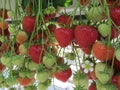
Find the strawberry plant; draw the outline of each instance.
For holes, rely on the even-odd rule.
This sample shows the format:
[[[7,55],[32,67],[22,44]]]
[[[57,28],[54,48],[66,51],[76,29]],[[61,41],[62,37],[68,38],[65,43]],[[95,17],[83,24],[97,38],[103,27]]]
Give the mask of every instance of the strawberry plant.
[[[120,79],[119,75],[120,71],[120,27],[119,29],[120,23],[120,0],[59,0],[15,0],[14,5],[13,5],[12,1],[8,0],[3,0],[0,4],[1,8],[0,11],[0,88],[15,89],[15,86],[20,85],[26,90],[36,90],[38,89],[43,90],[47,90],[51,84],[56,85],[55,78],[63,83],[67,83],[72,82],[74,85],[73,89],[76,90],[119,90],[120,86]],[[89,84],[89,80],[93,81]],[[68,7],[72,7],[72,10]]]

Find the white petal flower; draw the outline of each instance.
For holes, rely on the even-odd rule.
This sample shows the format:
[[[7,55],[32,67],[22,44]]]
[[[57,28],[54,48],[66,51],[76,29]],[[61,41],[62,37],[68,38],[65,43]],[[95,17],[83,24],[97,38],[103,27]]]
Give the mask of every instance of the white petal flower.
[[[85,68],[85,64],[82,64],[81,67],[84,68]]]
[[[90,71],[91,72],[94,70],[91,66]]]
[[[87,59],[87,61],[85,61],[85,64],[89,64],[90,63]]]
[[[84,72],[87,73],[88,73],[88,69],[84,69]]]
[[[90,63],[90,66],[93,66],[93,63]]]

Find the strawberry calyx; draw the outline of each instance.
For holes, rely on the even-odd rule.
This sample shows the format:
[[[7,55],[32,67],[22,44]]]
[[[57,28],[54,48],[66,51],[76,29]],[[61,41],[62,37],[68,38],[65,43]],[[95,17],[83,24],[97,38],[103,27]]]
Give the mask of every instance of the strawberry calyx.
[[[74,89],[75,90],[87,90],[85,89],[81,86],[80,85],[76,85]]]
[[[55,13],[56,13],[56,11],[55,7],[51,6],[47,7],[45,10],[44,8],[44,13],[45,15],[49,15]]]

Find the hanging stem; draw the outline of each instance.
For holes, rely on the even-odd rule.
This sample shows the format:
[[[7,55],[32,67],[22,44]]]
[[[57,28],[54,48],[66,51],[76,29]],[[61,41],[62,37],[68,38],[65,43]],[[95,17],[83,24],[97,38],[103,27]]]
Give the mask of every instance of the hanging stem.
[[[5,23],[4,18],[6,5],[6,0],[4,0],[3,8],[2,17],[3,17],[2,20],[2,35],[5,42],[5,38],[4,29],[4,21]]]
[[[15,19],[17,19],[17,15],[18,9],[18,4],[17,0],[15,0]]]
[[[12,0],[8,0],[9,8],[11,11],[11,2],[10,1]]]

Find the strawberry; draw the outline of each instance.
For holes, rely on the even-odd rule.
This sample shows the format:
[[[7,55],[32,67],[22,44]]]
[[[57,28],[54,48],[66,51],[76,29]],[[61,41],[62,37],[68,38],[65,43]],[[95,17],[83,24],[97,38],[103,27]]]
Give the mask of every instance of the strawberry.
[[[80,0],[80,4],[83,6],[85,6],[89,4],[90,0]]]
[[[0,71],[1,73],[4,69],[5,67],[1,62],[0,64]]]
[[[33,62],[34,62],[38,64],[38,63],[42,63],[42,60],[44,55],[44,51],[42,47],[42,45],[31,45],[28,51],[29,55]]]
[[[18,48],[19,51],[21,55],[28,55],[28,43],[22,43],[24,44],[20,44]]]
[[[64,59],[61,57],[57,57],[57,64],[59,65],[64,63]]]
[[[16,56],[12,56],[12,64],[20,66],[24,63],[24,57],[23,57],[20,55],[14,55]]]
[[[80,49],[86,54],[90,55],[91,53],[92,47],[85,47],[84,49],[84,47]]]
[[[117,60],[120,61],[120,47],[116,49],[115,54]]]
[[[5,82],[6,80],[7,85],[12,86],[16,84],[17,82],[16,77],[11,75],[10,75],[6,78]]]
[[[112,27],[111,34],[111,39],[113,39],[119,36],[120,34],[120,33],[116,28]]]
[[[98,32],[99,32],[101,36],[105,37],[109,36],[111,31],[111,27],[108,25],[104,23],[102,25],[101,23],[98,27]]]
[[[3,14],[3,9],[0,9],[0,17],[3,17],[4,19],[8,19],[8,13],[7,15],[8,10],[6,8],[4,11],[4,17]]]
[[[88,90],[97,90],[95,84],[93,83],[92,82],[88,88]]]
[[[47,7],[44,11],[45,17],[44,16],[45,21],[50,20],[50,19],[55,17],[56,15],[56,9],[52,6]]]
[[[43,82],[47,81],[48,78],[50,74],[48,73],[50,72],[44,71],[41,71],[37,72],[37,74],[36,78],[39,82],[43,83]]]
[[[85,73],[78,71],[76,72],[75,73],[73,77],[73,83],[77,86],[78,85],[84,89],[86,90],[88,86],[88,82],[89,84],[87,76]]]
[[[96,76],[95,70],[93,70],[93,71],[88,73],[88,78],[92,80],[96,80],[97,79]]]
[[[93,43],[97,40],[98,36],[98,31],[93,27],[86,25],[82,25],[80,26],[76,26],[75,31],[74,35],[75,33],[75,39],[77,43],[80,47],[80,48],[84,48],[89,47],[92,45],[93,45]]]
[[[74,36],[73,31],[72,29],[68,28],[59,28],[55,29],[55,30],[54,34],[56,39],[61,47],[63,47],[63,48],[69,45],[72,41]]]
[[[114,67],[115,71],[119,72],[120,70],[120,61],[115,58],[114,59]]]
[[[102,44],[102,42],[98,41],[96,42],[95,42],[92,48],[92,52],[94,56],[95,57],[99,60],[101,61],[112,60],[114,52],[114,49],[111,45],[108,49],[107,45]]]
[[[4,81],[4,77],[2,73],[0,73],[0,83]]]
[[[70,67],[66,67],[68,68],[63,68],[60,70],[56,71],[54,75],[55,75],[55,78],[63,82],[67,82],[67,81],[72,75],[72,71]]]
[[[67,15],[61,15],[59,16],[58,17],[57,21],[59,24],[70,25],[72,23],[72,19],[71,16]]]
[[[120,7],[116,6],[118,7],[112,7],[114,8],[110,9],[110,16],[111,18],[117,26],[120,26],[120,16],[119,18],[120,14]]]
[[[30,60],[29,60],[25,62],[25,67],[32,71],[36,70],[38,66],[38,64]]]
[[[2,35],[2,28],[3,26],[4,33],[5,35],[9,35],[8,26],[8,22],[5,21],[3,22],[0,21],[0,35]]]
[[[118,83],[120,76],[118,75],[113,75],[111,79],[111,83],[117,86],[120,86],[120,83]]]
[[[28,16],[24,16],[22,23],[23,29],[27,32],[29,33],[33,32],[33,31],[35,27],[35,21],[36,23],[35,18],[36,17]]]
[[[110,83],[104,84],[103,84],[98,80],[97,79],[96,84],[97,90],[117,90],[117,87],[114,85]]]
[[[13,11],[11,10],[10,9],[7,13],[7,14],[9,18],[13,18],[15,16]]]
[[[49,26],[48,24],[48,28],[50,32],[50,33],[54,33],[55,28],[56,30],[56,25],[54,24],[50,24]]]
[[[56,62],[56,57],[49,53],[46,53],[43,58],[43,64],[48,68],[52,68],[52,67]]]
[[[27,78],[24,78],[18,77],[17,80],[19,84],[23,86],[27,86],[31,84],[34,80],[34,78],[31,79],[26,77]]]
[[[34,85],[31,85],[24,87],[24,90],[37,90],[37,87]]]
[[[21,78],[25,78],[26,76],[26,70],[24,69],[20,70],[19,71],[19,75]]]
[[[106,0],[107,3],[109,8],[111,8],[115,6],[119,1],[120,0]],[[100,0],[99,1],[103,3],[101,4],[104,4],[104,0]]]
[[[95,67],[95,70],[96,76],[101,83],[104,84],[108,83],[111,78],[113,74],[113,69],[109,66],[103,63],[97,63]]]
[[[16,41],[20,44],[21,44],[27,41],[28,40],[28,36],[26,32],[24,31],[19,31],[16,36]]]
[[[47,90],[48,86],[50,86],[51,82],[51,80],[49,79],[43,83],[38,83],[38,89],[41,90]]]
[[[91,7],[89,11],[88,10],[86,17],[87,15],[88,20],[92,20],[93,22],[97,22],[102,20],[103,11],[101,6],[94,6],[92,7]]]
[[[79,85],[78,85],[76,86],[75,86],[74,90],[87,90],[85,89]]]
[[[1,63],[6,66],[8,67],[12,65],[12,58],[11,57],[6,55],[2,55],[1,59]]]

